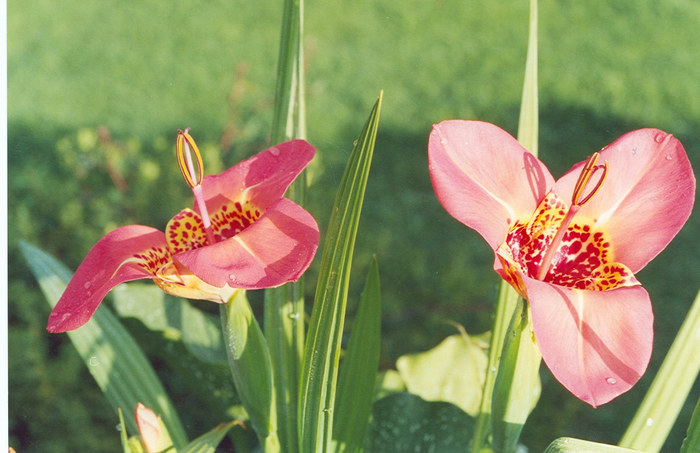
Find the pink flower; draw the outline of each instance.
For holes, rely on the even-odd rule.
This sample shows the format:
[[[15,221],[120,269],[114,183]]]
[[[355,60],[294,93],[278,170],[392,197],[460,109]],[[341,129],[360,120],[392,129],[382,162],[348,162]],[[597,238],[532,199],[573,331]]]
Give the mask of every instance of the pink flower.
[[[148,226],[132,225],[117,228],[97,242],[78,269],[49,317],[47,330],[54,333],[77,329],[89,320],[107,293],[118,284],[133,280],[150,278],[165,292],[176,296],[225,303],[236,289],[257,289],[277,286],[298,279],[311,263],[318,246],[319,230],[314,218],[301,207],[283,196],[287,188],[306,166],[315,154],[315,149],[305,141],[296,140],[280,144],[262,152],[217,175],[203,177],[201,155],[188,131],[179,131],[176,150],[180,167],[195,196],[195,209],[184,209],[174,216],[167,225],[164,233]],[[197,169],[191,155],[194,150]]]
[[[695,180],[690,164],[681,143],[670,135],[655,129],[643,129],[628,133],[586,161],[577,164],[556,183],[545,165],[526,150],[508,133],[489,123],[454,120],[435,124],[429,140],[429,165],[431,178],[438,200],[451,215],[480,234],[496,253],[494,269],[529,302],[536,340],[546,364],[557,379],[577,397],[595,407],[609,401],[631,388],[646,370],[652,349],[653,317],[649,295],[634,276],[671,241],[689,217],[694,202]]]

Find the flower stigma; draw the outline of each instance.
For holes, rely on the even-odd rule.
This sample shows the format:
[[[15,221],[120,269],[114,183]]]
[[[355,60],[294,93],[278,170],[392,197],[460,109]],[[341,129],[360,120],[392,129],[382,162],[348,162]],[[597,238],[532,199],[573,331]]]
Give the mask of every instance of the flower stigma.
[[[596,165],[599,158],[599,153],[595,152],[589,158],[584,165],[573,191],[571,205],[568,210],[565,217],[544,256],[536,276],[537,280],[543,281],[547,275],[552,265],[552,259],[560,244],[571,222],[576,214],[584,204],[588,202],[600,189],[608,173],[608,166],[606,161],[603,165]],[[589,184],[592,178],[600,169],[602,172],[596,183],[590,191],[585,197],[581,198],[584,190]]]
[[[201,154],[194,140],[189,133],[189,127],[183,131],[178,129],[178,135],[176,141],[176,156],[180,170],[188,186],[192,189],[196,205],[200,212],[209,245],[215,244],[216,240],[211,227],[211,223],[201,186],[204,174],[203,169],[203,162]],[[196,170],[195,167],[195,159],[196,161]]]

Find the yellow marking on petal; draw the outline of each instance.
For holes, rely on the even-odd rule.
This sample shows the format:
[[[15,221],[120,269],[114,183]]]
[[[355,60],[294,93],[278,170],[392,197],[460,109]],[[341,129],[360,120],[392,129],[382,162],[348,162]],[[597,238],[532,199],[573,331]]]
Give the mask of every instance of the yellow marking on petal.
[[[207,245],[207,235],[201,217],[193,210],[186,208],[181,211],[168,222],[165,231],[166,241],[170,250],[173,255],[179,253],[195,249]]]
[[[639,284],[631,271],[623,264],[615,262],[611,243],[605,232],[594,230],[594,223],[588,219],[579,218],[574,224],[571,213],[564,210],[565,204],[555,193],[551,192],[542,201],[528,223],[518,222],[511,227],[504,242],[497,250],[497,254],[504,268],[508,282],[523,296],[525,288],[517,277],[518,272],[543,281],[572,288],[603,291],[626,286],[634,286]],[[548,272],[542,274],[543,266]]]

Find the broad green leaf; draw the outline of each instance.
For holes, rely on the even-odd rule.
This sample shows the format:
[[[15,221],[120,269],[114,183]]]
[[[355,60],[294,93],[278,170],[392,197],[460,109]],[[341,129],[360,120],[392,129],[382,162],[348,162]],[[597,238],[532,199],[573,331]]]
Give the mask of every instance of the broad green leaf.
[[[227,423],[221,423],[213,429],[197,438],[185,447],[182,451],[182,453],[214,453],[217,447],[231,428],[240,422],[236,421],[232,421]]]
[[[368,433],[365,453],[394,453],[417,452],[450,453],[464,451],[469,443],[473,433],[473,419],[455,405],[445,402],[428,402],[415,395],[407,393],[395,393],[375,402],[372,413],[373,417]]]
[[[700,451],[700,400],[698,400],[693,413],[687,432],[686,438],[684,440],[681,449],[681,453],[691,453]]]
[[[494,451],[507,453],[515,451],[521,431],[530,413],[535,406],[540,396],[541,386],[539,376],[539,369],[541,361],[541,355],[535,341],[532,323],[527,305],[523,300],[519,299],[505,339],[497,376],[493,391],[492,412],[493,445]]]
[[[620,446],[642,450],[646,452],[656,452],[661,449],[681,409],[700,370],[700,335],[700,292],[699,292],[674,341],[640,406],[619,444]]]
[[[355,318],[353,322],[347,349],[343,359],[338,384],[333,432],[333,438],[338,452],[360,452],[363,446],[371,412],[380,353],[381,333],[381,302],[379,272],[376,257],[373,257]]]
[[[245,290],[238,290],[227,303],[220,306],[222,329],[230,366],[237,393],[263,446],[266,453],[280,451],[278,441],[275,402],[273,395],[273,379],[269,352],[267,343],[250,307]]]
[[[635,453],[639,453],[639,451],[606,444],[604,444],[577,439],[571,438],[559,438],[552,442],[545,451],[545,453]]]
[[[151,366],[136,343],[106,306],[102,304],[88,323],[76,330],[67,333],[74,346],[86,364],[93,377],[115,410],[122,408],[133,415],[137,402],[141,402],[151,408],[161,416],[169,431],[175,447],[183,447],[187,442],[187,437],[175,410],[170,400]],[[71,277],[71,272],[61,263],[41,250],[25,242],[20,242],[21,249],[47,300],[52,307],[56,304]],[[126,418],[127,426],[131,432],[138,432],[133,417]]]
[[[156,331],[163,331],[169,339],[180,339],[188,350],[197,358],[207,363],[225,363],[227,359],[220,328],[220,321],[214,316],[192,306],[189,301],[168,296],[155,285],[144,283],[130,283],[120,285],[112,291],[115,310],[121,317],[133,317],[140,320],[148,329]]]
[[[332,433],[337,375],[351,266],[355,240],[375,143],[382,98],[381,93],[356,143],[341,181],[332,212],[324,245],[321,265],[304,353],[300,391],[299,426],[300,451],[305,452],[330,451]]]
[[[487,363],[487,352],[488,343],[476,337],[470,337],[465,333],[461,335],[453,335],[447,338],[434,348],[426,352],[404,355],[397,360],[396,366],[409,392],[415,394],[428,401],[445,401],[456,405],[473,417],[479,413],[479,409]]]
[[[299,446],[297,425],[299,380],[304,346],[304,297],[303,276],[299,281],[265,291],[265,306],[264,319],[265,335],[268,341],[274,376],[279,438],[282,449],[288,453],[295,453]],[[306,138],[305,116],[303,42],[303,0],[285,0],[281,31],[273,121],[271,139],[274,144],[295,138]],[[307,181],[305,169],[287,190],[286,196],[300,205],[304,206]]]

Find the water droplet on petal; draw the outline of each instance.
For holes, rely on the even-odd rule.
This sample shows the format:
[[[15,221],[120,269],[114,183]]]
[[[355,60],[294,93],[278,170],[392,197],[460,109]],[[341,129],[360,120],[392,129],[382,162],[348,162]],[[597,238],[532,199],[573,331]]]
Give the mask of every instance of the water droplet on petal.
[[[61,322],[64,322],[72,316],[71,313],[64,313],[61,317]]]
[[[446,146],[448,144],[448,140],[445,138],[441,138],[440,143],[444,146]]]
[[[235,280],[235,274],[229,274],[228,276],[229,280]]]
[[[660,143],[664,140],[665,136],[665,134],[657,134],[655,137],[655,141],[658,143]]]
[[[664,158],[666,158],[666,160],[670,161],[674,158],[670,155],[668,155]]]
[[[615,385],[617,383],[616,379],[610,377],[606,379],[606,382],[611,385]]]
[[[648,426],[652,426],[653,424],[653,420],[652,418],[648,418],[646,421],[646,425]]]
[[[279,148],[275,147],[271,148],[270,149],[270,153],[274,156],[278,156],[280,155],[280,151]]]
[[[91,284],[92,283],[88,281],[88,283],[87,281],[84,285],[84,287],[86,290],[90,288]]]

